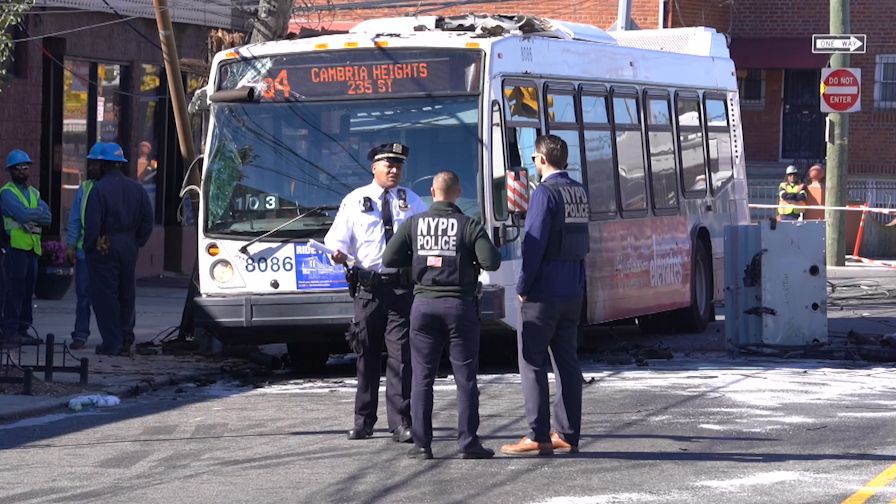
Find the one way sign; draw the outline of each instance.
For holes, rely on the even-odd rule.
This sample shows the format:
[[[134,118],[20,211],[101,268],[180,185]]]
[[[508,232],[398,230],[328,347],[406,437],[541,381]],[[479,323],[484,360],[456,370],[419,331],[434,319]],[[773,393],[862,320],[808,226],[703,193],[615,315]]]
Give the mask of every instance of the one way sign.
[[[812,39],[813,43],[812,50],[813,53],[841,53],[845,52],[852,53],[866,53],[866,34],[813,34]]]

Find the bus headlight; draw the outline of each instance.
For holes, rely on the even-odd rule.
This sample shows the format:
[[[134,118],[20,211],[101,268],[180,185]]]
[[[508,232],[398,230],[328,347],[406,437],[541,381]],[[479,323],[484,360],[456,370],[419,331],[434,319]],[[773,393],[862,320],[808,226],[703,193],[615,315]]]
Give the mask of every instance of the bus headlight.
[[[211,268],[211,275],[214,280],[219,283],[228,283],[234,278],[234,269],[231,263],[225,260],[221,260],[214,263]]]

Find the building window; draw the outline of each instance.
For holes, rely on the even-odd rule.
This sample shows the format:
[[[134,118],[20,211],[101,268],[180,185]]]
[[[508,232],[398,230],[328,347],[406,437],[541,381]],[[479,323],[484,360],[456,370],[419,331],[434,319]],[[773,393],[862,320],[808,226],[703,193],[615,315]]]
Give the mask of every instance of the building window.
[[[128,66],[102,63],[67,58],[64,64],[63,103],[62,172],[60,183],[60,208],[54,210],[53,218],[60,223],[60,231],[65,234],[70,213],[78,210],[71,208],[74,197],[84,177],[86,169],[86,156],[91,146],[96,142],[115,142],[124,146],[126,158],[128,151],[126,126],[128,122],[126,101]]]
[[[876,60],[875,76],[874,99],[876,108],[896,108],[896,55],[877,55]]]
[[[761,109],[764,105],[766,72],[763,70],[748,70],[744,71],[738,71],[737,79],[740,98],[741,107],[747,109]]]

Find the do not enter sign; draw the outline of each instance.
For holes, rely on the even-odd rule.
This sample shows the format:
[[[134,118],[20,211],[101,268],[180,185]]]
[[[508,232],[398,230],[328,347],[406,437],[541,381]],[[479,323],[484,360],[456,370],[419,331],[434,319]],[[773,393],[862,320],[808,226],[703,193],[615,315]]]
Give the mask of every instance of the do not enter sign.
[[[839,68],[835,69],[825,68],[822,72],[822,80],[820,88],[821,94],[821,112],[835,112],[840,113],[857,112],[861,110],[860,98],[861,94],[861,70],[857,68]]]

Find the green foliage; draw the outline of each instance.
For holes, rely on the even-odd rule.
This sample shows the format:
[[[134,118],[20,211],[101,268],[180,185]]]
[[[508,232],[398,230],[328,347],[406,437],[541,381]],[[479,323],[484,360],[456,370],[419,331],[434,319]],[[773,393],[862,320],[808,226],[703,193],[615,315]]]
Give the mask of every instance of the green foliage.
[[[0,83],[5,83],[8,77],[6,69],[7,63],[12,60],[14,45],[12,38],[7,31],[9,27],[17,25],[21,23],[26,13],[31,10],[34,4],[34,0],[0,0]]]

